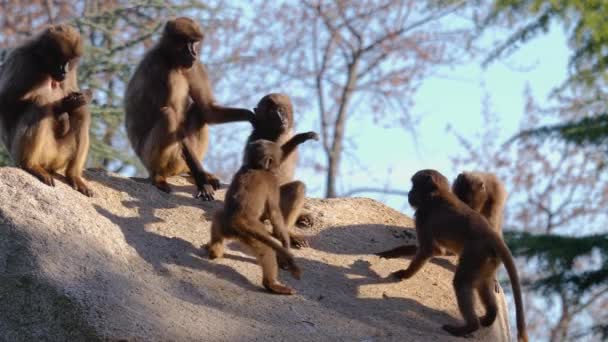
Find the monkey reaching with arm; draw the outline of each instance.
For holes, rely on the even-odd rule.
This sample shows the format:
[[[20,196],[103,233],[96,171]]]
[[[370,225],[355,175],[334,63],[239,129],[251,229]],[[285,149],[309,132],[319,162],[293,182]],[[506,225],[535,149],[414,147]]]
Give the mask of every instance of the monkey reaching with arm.
[[[254,128],[247,141],[251,142],[260,139],[270,140],[282,145],[294,136],[294,115],[293,105],[288,95],[277,93],[272,93],[264,96],[259,102],[254,110],[255,114]],[[302,213],[305,199],[306,186],[302,181],[293,181],[298,157],[295,151],[282,162],[278,172],[278,177],[281,188],[280,205],[283,216],[290,233],[291,240],[294,247],[305,247],[309,245],[305,237],[296,233],[293,229],[296,224],[303,226],[311,226],[313,222],[312,216],[308,213]]]
[[[298,134],[282,146],[267,140],[258,140],[248,143],[245,149],[243,165],[235,175],[226,193],[224,207],[213,216],[211,231],[211,240],[207,247],[211,259],[223,257],[224,239],[229,238],[235,238],[247,246],[254,254],[263,272],[263,286],[273,293],[290,295],[296,292],[278,281],[278,257],[283,267],[290,271],[295,278],[299,279],[301,273],[289,251],[290,245],[290,238],[280,206],[280,190],[277,172],[281,162],[288,158],[298,144],[317,136],[314,132]],[[268,217],[273,227],[272,236],[267,230],[261,219],[262,215]],[[277,243],[273,237],[279,240],[281,244]]]
[[[453,335],[464,336],[478,330],[480,325],[489,326],[495,321],[498,310],[495,294],[492,289],[496,271],[502,261],[506,268],[512,285],[515,304],[518,335],[518,341],[528,341],[520,283],[517,270],[510,251],[500,235],[493,229],[484,217],[457,198],[450,190],[448,180],[436,170],[422,170],[412,176],[412,188],[408,195],[408,201],[415,210],[415,224],[419,245],[416,254],[407,269],[395,272],[391,275],[404,280],[416,274],[433,255],[439,246],[457,254],[459,258],[453,282],[459,309],[465,321],[463,326],[444,325],[443,329]],[[486,311],[485,315],[478,319],[474,307],[474,290],[477,292]]]
[[[77,83],[77,63],[83,52],[83,44],[79,31],[68,25],[61,24],[50,26],[37,35],[11,51],[0,69],[0,136],[16,164],[48,185],[54,186],[53,173],[64,170],[66,178],[72,187],[88,197],[94,194],[81,177],[86,161],[89,145],[89,129],[91,117],[86,104],[91,100],[91,92],[80,92]]]
[[[130,142],[136,153],[148,171],[153,184],[161,190],[167,192],[172,190],[165,179],[184,172],[190,172],[198,189],[197,197],[207,200],[213,200],[214,191],[220,187],[219,179],[202,168],[201,161],[205,156],[208,146],[208,124],[214,124],[241,121],[253,121],[255,115],[250,110],[220,106],[215,101],[206,68],[198,59],[203,35],[200,26],[192,19],[181,17],[167,22],[159,42],[147,52],[139,64],[127,86],[125,94],[125,118],[126,128]]]

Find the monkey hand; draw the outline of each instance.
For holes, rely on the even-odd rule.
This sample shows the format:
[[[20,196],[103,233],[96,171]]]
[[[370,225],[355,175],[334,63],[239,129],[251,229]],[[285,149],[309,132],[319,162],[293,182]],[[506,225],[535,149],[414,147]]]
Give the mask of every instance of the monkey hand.
[[[317,141],[319,140],[319,136],[316,132],[312,131],[310,131],[305,133],[306,135],[307,140],[313,140]]]
[[[198,194],[197,192],[196,198],[200,198],[204,201],[210,201],[214,200],[214,190],[212,185],[210,184],[203,184],[198,190]]]
[[[394,279],[401,280],[407,279],[411,277],[411,273],[406,270],[399,270],[401,271],[397,271],[390,274],[389,277]]]
[[[248,120],[255,129],[256,125],[256,118],[255,109],[252,111],[249,111],[249,113]]]
[[[61,100],[59,104],[55,108],[55,114],[58,115],[65,112],[70,112],[74,110],[87,104],[87,96],[80,92],[72,92]]]

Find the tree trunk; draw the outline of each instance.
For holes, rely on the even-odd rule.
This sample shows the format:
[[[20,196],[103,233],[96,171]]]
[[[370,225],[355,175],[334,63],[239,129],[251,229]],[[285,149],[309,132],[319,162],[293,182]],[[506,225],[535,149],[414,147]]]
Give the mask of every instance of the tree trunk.
[[[326,187],[326,198],[333,198],[337,197],[336,188],[336,178],[338,174],[341,158],[343,141],[344,137],[344,132],[347,115],[346,113],[350,99],[356,86],[357,78],[357,68],[359,59],[359,55],[355,54],[352,62],[348,66],[348,75],[347,82],[342,92],[338,113],[334,125],[334,133],[332,146],[328,153],[328,161]]]

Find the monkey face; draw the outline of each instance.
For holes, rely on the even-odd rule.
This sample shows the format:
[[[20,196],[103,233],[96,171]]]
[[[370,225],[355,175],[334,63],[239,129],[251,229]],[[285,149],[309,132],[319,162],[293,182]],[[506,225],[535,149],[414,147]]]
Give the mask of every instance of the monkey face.
[[[449,190],[448,181],[440,172],[433,170],[422,170],[413,175],[411,179],[412,183],[412,187],[408,194],[408,201],[411,206],[416,209],[425,206],[437,196],[439,195],[439,189],[447,187]]]
[[[263,126],[264,130],[279,134],[287,131],[292,127],[293,108],[290,100],[287,95],[279,94],[270,94],[263,97],[258,103],[254,111],[256,118],[256,127],[258,123]]]
[[[487,193],[485,185],[483,181],[473,175],[466,173],[459,174],[454,182],[453,193],[463,202],[476,211],[480,211],[487,199]]]
[[[244,159],[245,163],[249,168],[256,169],[261,169],[271,171],[277,169],[279,166],[282,152],[280,146],[274,142],[268,140],[260,139],[248,144],[245,150],[245,155]]]
[[[59,63],[50,67],[49,73],[50,75],[55,81],[60,82],[64,80],[69,69],[70,63],[69,61],[64,63]]]
[[[169,21],[166,25],[163,39],[167,42],[166,47],[169,51],[178,66],[186,68],[190,68],[198,58],[204,36],[198,24],[190,18],[184,17]]]

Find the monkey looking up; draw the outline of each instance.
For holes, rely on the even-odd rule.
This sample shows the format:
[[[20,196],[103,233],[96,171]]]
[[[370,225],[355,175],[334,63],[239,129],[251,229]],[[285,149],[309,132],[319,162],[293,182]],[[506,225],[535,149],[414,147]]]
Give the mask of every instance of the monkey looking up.
[[[254,110],[255,114],[254,128],[247,141],[251,142],[260,139],[264,139],[283,144],[294,136],[294,119],[293,106],[289,97],[284,94],[272,93],[264,96],[259,102]],[[292,240],[293,247],[304,247],[309,244],[304,237],[296,233],[293,229],[296,223],[302,226],[312,226],[313,220],[309,213],[301,214],[305,198],[305,183],[293,180],[298,157],[296,151],[285,158],[278,171],[278,177],[281,188],[281,209]]]
[[[90,115],[87,106],[91,98],[91,92],[80,92],[77,83],[77,63],[83,52],[83,43],[79,32],[69,25],[61,24],[48,27],[32,38],[10,51],[0,69],[0,136],[12,158],[18,166],[36,177],[47,185],[54,186],[53,173],[63,171],[69,184],[78,191],[87,196],[94,194],[81,177],[85,165],[89,146],[89,137]]]
[[[167,192],[171,190],[166,178],[186,172],[191,174],[198,189],[196,196],[206,200],[213,200],[214,191],[220,187],[219,179],[202,168],[201,161],[205,156],[208,146],[208,124],[215,124],[240,121],[254,121],[254,114],[248,109],[223,107],[216,103],[206,69],[198,59],[204,34],[199,25],[190,18],[181,17],[167,22],[159,42],[147,52],[137,67],[127,86],[125,94],[125,123],[129,139],[133,148],[147,170],[154,185],[161,190]]]
[[[292,274],[295,278],[299,279],[301,273],[289,251],[290,245],[290,239],[280,207],[280,191],[278,175],[280,164],[293,150],[297,144],[306,140],[304,135],[297,135],[282,146],[267,140],[258,140],[248,143],[245,149],[243,165],[234,176],[225,196],[224,208],[216,213],[213,217],[211,231],[211,240],[207,247],[211,259],[223,257],[224,239],[229,238],[235,238],[248,247],[256,257],[258,264],[262,267],[264,287],[273,293],[290,295],[296,292],[278,281],[278,272],[277,255],[281,262]],[[259,217],[267,216],[273,227],[272,236],[266,229]],[[281,241],[282,245],[277,243],[272,237]]]
[[[515,304],[518,334],[518,341],[528,341],[521,290],[517,269],[510,251],[500,235],[493,229],[484,217],[461,201],[450,190],[449,181],[436,170],[420,170],[412,178],[412,187],[408,195],[408,201],[415,210],[415,226],[419,243],[417,252],[407,269],[395,272],[391,275],[399,279],[406,279],[415,275],[433,255],[438,246],[460,255],[453,282],[459,309],[465,321],[463,326],[444,325],[443,329],[455,336],[464,336],[478,330],[480,326],[490,326],[495,321],[498,310],[495,294],[492,290],[496,271],[502,261],[506,268],[512,285]],[[474,307],[474,290],[477,292],[486,311],[485,315],[478,319]]]

